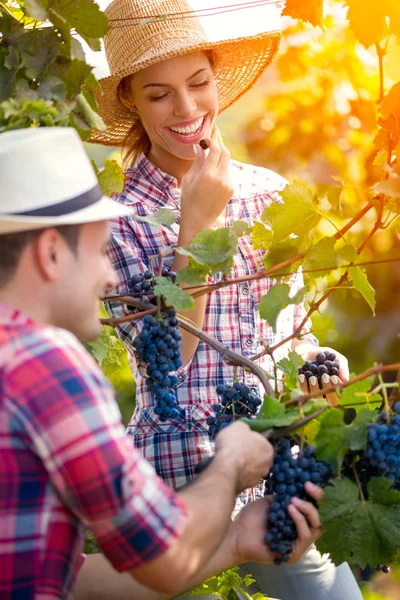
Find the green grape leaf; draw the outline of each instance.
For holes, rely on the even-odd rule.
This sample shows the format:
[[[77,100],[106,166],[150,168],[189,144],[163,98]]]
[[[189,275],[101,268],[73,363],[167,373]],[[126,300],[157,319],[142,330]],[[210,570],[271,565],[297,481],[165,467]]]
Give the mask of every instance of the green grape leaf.
[[[14,71],[8,69],[4,64],[8,54],[8,50],[4,48],[0,48],[0,102],[6,101],[11,95],[14,85],[16,75]]]
[[[75,0],[72,2],[69,0],[42,0],[41,4],[48,12],[52,20],[56,17],[56,19],[64,21],[69,29],[76,29],[78,34],[92,38],[101,38],[106,34],[109,28],[108,20],[106,16],[100,9],[94,0]]]
[[[84,83],[85,87],[92,91],[101,91],[101,87],[97,79],[93,73],[94,72],[90,72],[87,77]]]
[[[311,190],[302,183],[296,181],[286,187],[280,194],[284,203],[282,204],[275,202],[266,208],[262,216],[262,221],[270,226],[273,232],[273,236],[274,246],[295,235],[299,238],[300,244],[299,248],[309,243],[309,236],[312,229],[319,223],[321,216],[318,212],[318,206],[314,200],[314,196]]]
[[[333,267],[332,271],[336,267],[338,262],[335,250],[336,239],[329,237],[324,237],[308,250],[305,256],[303,265],[304,271],[312,270],[311,276],[314,278],[324,277],[331,272],[326,270],[318,271],[317,269],[329,267]]]
[[[397,548],[400,544],[400,492],[390,489],[392,482],[385,478],[372,478],[368,485],[368,501],[360,499],[359,489],[355,483],[346,478],[340,480],[332,481],[332,485],[325,489],[325,495],[320,504],[319,509],[322,525],[322,534],[317,543],[317,548],[322,554],[328,552],[333,562],[338,566],[346,561],[357,565],[364,569],[366,565],[391,564],[396,556]]]
[[[371,422],[376,418],[376,414],[372,411],[365,408],[357,413],[356,417],[352,423],[348,425],[345,424],[342,411],[336,408],[332,408],[326,412],[321,419],[320,426],[316,439],[316,455],[318,459],[328,461],[335,472],[338,472],[341,467],[344,455],[350,450],[360,450],[366,448],[367,440],[367,424]]]
[[[46,100],[64,100],[66,96],[66,88],[63,82],[59,79],[51,75],[48,74],[38,79],[38,87],[37,89],[40,97]]]
[[[172,279],[158,276],[155,279],[156,284],[154,288],[154,294],[157,296],[162,296],[165,300],[166,305],[175,307],[179,311],[185,311],[194,308],[194,299],[177,285],[173,283]]]
[[[104,169],[97,174],[99,184],[104,194],[110,197],[114,193],[122,193],[125,186],[125,175],[118,163],[113,160],[105,159],[104,164]]]
[[[377,404],[383,403],[381,395],[377,393],[369,395],[371,387],[367,380],[360,380],[338,392],[339,400],[339,404],[343,406],[352,405],[357,410],[361,409],[356,404],[365,404],[366,402],[374,404],[376,405],[371,408],[377,408]]]
[[[332,209],[335,213],[340,215],[342,212],[342,206],[341,201],[343,189],[343,186],[340,187],[332,185],[328,187],[327,195],[327,199]]]
[[[354,287],[359,291],[370,307],[375,316],[375,307],[376,303],[375,298],[375,290],[370,284],[366,275],[365,270],[363,270],[359,267],[349,267],[349,274],[353,282]]]
[[[9,49],[8,54],[5,59],[4,62],[5,67],[10,70],[14,71],[19,67],[20,61],[20,56],[18,51],[12,46],[10,46]]]
[[[272,243],[273,235],[272,231],[263,224],[258,222],[254,222],[252,233],[251,241],[252,245],[255,250],[263,250],[267,251],[270,247]]]
[[[357,39],[367,48],[373,44],[381,41],[389,32],[385,19],[385,2],[365,2],[365,0],[346,0],[346,3],[349,7],[347,17],[350,22],[350,26],[354,32]]]
[[[66,62],[56,61],[49,67],[49,73],[62,80],[66,86],[67,92],[67,98],[71,99],[79,94],[89,74],[92,70],[92,67],[85,62],[77,59],[75,59]]]
[[[27,32],[20,40],[19,47],[21,51],[21,57],[22,63],[26,70],[26,74],[28,78],[34,80],[50,65],[55,61],[60,52],[60,40],[54,30],[36,30]]]
[[[357,250],[352,244],[347,244],[341,248],[337,250],[338,265],[342,265],[342,264],[346,265],[352,262],[356,262],[358,257]]]
[[[182,255],[188,256],[200,264],[214,266],[222,264],[232,258],[236,252],[238,241],[238,237],[230,226],[225,228],[200,231],[189,244],[186,248],[180,247],[175,250]]]
[[[97,52],[101,51],[102,48],[100,39],[96,38],[91,38],[84,35],[82,35],[82,37],[86,43],[87,43],[91,50]]]
[[[323,0],[307,0],[306,2],[303,0],[287,0],[282,15],[291,17],[295,19],[300,19],[306,22],[310,22],[314,26],[318,26],[322,27],[323,21]]]
[[[277,367],[285,374],[284,382],[287,388],[292,389],[298,388],[298,370],[304,363],[304,359],[293,350],[289,352],[288,357],[283,358],[277,363]]]
[[[237,220],[239,221],[234,221],[234,222],[231,227],[233,232],[239,237],[246,235],[251,232],[252,228],[253,227],[249,227],[248,223],[246,221],[242,220]]]
[[[110,378],[122,368],[122,361],[126,354],[126,351],[120,339],[116,335],[113,329],[108,327],[103,327],[101,336],[96,341],[88,343],[89,350],[99,364],[107,378]]]
[[[173,225],[176,221],[176,216],[174,212],[170,209],[162,208],[154,213],[146,216],[141,216],[135,215],[134,218],[135,220],[148,223],[154,226],[169,226]]]
[[[300,246],[301,242],[300,238],[290,238],[276,245],[273,243],[266,256],[263,261],[265,269],[268,269],[292,258],[300,253]],[[301,260],[292,263],[284,267],[281,271],[290,274],[298,270]]]
[[[273,286],[266,295],[261,298],[259,305],[259,311],[261,318],[267,321],[272,328],[274,332],[276,332],[277,320],[280,312],[290,304],[299,304],[303,300],[306,288],[300,289],[292,299],[289,296],[290,289],[289,285],[280,283]]]
[[[284,404],[280,404],[278,400],[269,396],[265,396],[261,407],[255,419],[245,419],[245,420],[253,430],[261,432],[273,427],[282,427],[290,425],[298,420],[300,417],[299,411],[296,409],[286,411]]]
[[[200,265],[193,260],[194,259],[189,258],[189,265],[186,267],[178,271],[176,279],[176,283],[185,283],[191,286],[205,284],[209,271],[208,266]]]
[[[100,116],[92,107],[82,92],[76,96],[76,109],[78,112],[84,119],[90,128],[94,128],[100,131],[103,131],[107,128],[103,120]]]

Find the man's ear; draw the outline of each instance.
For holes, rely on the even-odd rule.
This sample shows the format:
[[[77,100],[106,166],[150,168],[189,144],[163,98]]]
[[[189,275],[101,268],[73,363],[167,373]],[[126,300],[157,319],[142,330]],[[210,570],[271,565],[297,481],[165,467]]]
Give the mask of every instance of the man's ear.
[[[63,276],[67,260],[69,260],[69,249],[66,242],[59,232],[55,229],[46,229],[34,240],[34,252],[38,267],[44,279],[50,283],[58,280]]]

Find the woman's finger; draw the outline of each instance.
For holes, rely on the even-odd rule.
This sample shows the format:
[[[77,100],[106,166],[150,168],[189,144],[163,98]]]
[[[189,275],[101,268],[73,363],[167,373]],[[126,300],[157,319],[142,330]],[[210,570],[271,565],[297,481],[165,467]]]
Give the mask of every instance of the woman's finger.
[[[295,525],[299,540],[305,540],[310,538],[312,534],[311,533],[311,529],[305,517],[295,505],[291,502],[287,510]]]
[[[210,138],[204,138],[209,148],[208,156],[206,158],[205,162],[205,166],[209,168],[217,168],[221,157],[221,147],[217,141]]]
[[[220,159],[218,164],[218,168],[221,173],[226,173],[228,170],[230,164],[231,156],[229,150],[225,147],[223,143],[220,143],[221,151]]]
[[[304,486],[307,493],[317,502],[319,502],[324,497],[324,493],[323,489],[310,481],[307,481]]]
[[[320,391],[318,380],[316,376],[313,376],[309,378],[308,383],[310,390],[311,393],[315,393],[318,391],[319,391],[322,398],[323,393],[321,389]]]
[[[294,505],[305,517],[310,527],[314,529],[320,527],[320,519],[318,511],[315,506],[314,506],[309,502],[300,499],[294,496],[291,501]]]
[[[337,356],[337,362],[338,360],[340,366],[339,369],[339,378],[343,381],[348,381],[349,379],[349,368],[347,359],[342,355]]]
[[[300,388],[303,394],[308,394],[309,392],[309,387],[306,378],[302,373],[301,375],[299,375],[298,379],[300,386]]]
[[[332,385],[336,385],[340,380],[335,376],[331,377],[326,373],[321,377],[323,390],[332,387]],[[337,393],[335,391],[331,392],[325,393],[325,396],[331,406],[337,406],[339,403],[339,398]]]

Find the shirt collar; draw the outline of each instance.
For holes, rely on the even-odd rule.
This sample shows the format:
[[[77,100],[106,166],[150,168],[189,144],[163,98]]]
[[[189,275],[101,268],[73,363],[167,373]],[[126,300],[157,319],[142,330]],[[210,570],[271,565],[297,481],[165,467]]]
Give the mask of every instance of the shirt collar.
[[[34,323],[27,315],[3,302],[0,301],[0,325],[4,325],[23,326]]]
[[[178,183],[176,178],[164,172],[150,161],[147,156],[142,153],[140,156],[133,169],[137,171],[142,176],[156,186],[162,188],[172,189],[178,187]]]

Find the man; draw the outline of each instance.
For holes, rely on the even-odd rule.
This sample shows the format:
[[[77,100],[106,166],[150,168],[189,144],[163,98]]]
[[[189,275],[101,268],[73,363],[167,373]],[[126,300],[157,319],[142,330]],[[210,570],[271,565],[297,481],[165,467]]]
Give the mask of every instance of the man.
[[[103,590],[110,584],[109,598],[126,589],[126,579],[110,568],[129,573],[129,594],[153,597],[143,585],[169,597],[244,559],[273,561],[263,542],[267,501],[253,504],[238,522],[230,526],[230,516],[235,496],[267,474],[274,456],[269,442],[240,422],[232,425],[217,437],[214,463],[193,484],[178,494],[168,488],[139,454],[124,433],[113,392],[98,367],[78,341],[88,341],[99,336],[98,305],[105,292],[115,286],[114,276],[106,251],[109,241],[108,220],[130,210],[102,196],[92,168],[75,130],[54,128],[16,131],[0,135],[0,384],[0,596],[2,600],[68,599],[79,569],[86,526],[94,533],[108,562],[102,556],[89,558],[82,568],[76,591],[87,598],[100,572],[106,575]],[[293,554],[294,561],[318,535],[318,512],[309,503],[289,507],[300,536]],[[322,492],[310,484],[310,492],[318,500]]]

